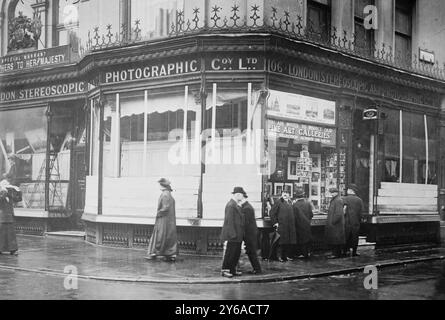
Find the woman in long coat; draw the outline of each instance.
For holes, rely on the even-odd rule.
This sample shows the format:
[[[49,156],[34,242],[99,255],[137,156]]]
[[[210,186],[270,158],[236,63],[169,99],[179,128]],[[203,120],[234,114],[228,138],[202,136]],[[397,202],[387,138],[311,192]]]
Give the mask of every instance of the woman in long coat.
[[[152,235],[148,247],[148,254],[147,259],[154,259],[158,256],[163,256],[168,261],[175,261],[178,253],[177,242],[176,217],[175,210],[175,201],[171,194],[172,190],[170,182],[164,178],[158,181],[160,184],[162,192],[158,202],[157,215]]]
[[[4,186],[0,186],[0,254],[4,252],[8,252],[12,255],[17,255],[18,247],[16,237],[14,222],[14,214],[13,203],[21,201],[21,193],[17,187],[10,186],[6,187]]]
[[[327,219],[325,231],[325,235],[327,244],[331,246],[333,251],[331,258],[337,258],[341,257],[341,254],[346,241],[345,238],[345,221],[344,206],[344,202],[337,188],[333,188],[329,190],[333,197],[330,203]]]
[[[279,243],[281,250],[281,257],[280,261],[284,262],[288,260],[293,260],[289,257],[292,257],[292,249],[296,242],[296,236],[295,223],[293,209],[291,202],[289,200],[289,195],[287,192],[283,192],[281,197],[275,204],[271,211],[271,220],[274,227],[277,227],[277,231],[280,236]]]

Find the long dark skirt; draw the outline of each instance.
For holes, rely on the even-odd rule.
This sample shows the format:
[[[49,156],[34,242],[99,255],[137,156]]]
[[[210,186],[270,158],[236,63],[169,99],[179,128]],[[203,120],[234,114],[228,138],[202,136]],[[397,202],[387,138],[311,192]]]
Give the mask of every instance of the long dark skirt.
[[[176,227],[167,217],[158,217],[155,224],[152,235],[149,242],[148,249],[148,255],[165,256],[165,257],[174,256],[178,254],[177,244],[177,240]]]
[[[0,252],[6,252],[17,251],[18,249],[14,223],[0,223]]]

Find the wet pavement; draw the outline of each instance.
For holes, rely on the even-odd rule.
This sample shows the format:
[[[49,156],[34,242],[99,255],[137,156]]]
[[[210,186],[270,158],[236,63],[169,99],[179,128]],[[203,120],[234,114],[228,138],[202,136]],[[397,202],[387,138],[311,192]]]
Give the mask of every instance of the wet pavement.
[[[366,265],[373,265],[380,267],[399,266],[415,262],[440,260],[445,258],[445,249],[439,248],[405,251],[390,251],[360,250],[361,257],[328,260],[325,255],[314,256],[310,261],[301,260],[284,263],[276,262],[261,262],[265,274],[255,276],[245,275],[231,279],[222,278],[220,274],[221,257],[201,257],[180,255],[176,263],[169,263],[161,261],[148,261],[144,259],[145,254],[144,250],[137,250],[99,247],[77,240],[23,236],[19,236],[20,253],[18,257],[6,255],[0,255],[0,270],[1,274],[15,272],[22,277],[26,273],[34,274],[36,278],[49,276],[60,277],[66,276],[65,268],[71,266],[75,267],[81,280],[99,280],[141,283],[168,284],[222,284],[255,283],[285,281],[347,274],[355,272],[361,272]],[[251,269],[245,254],[240,263],[241,270],[247,271]]]
[[[99,300],[108,299],[131,300],[168,300],[173,299],[184,300],[313,300],[341,299],[346,300],[382,300],[393,299],[402,300],[406,299],[425,300],[445,300],[445,263],[441,261],[435,261],[385,269],[378,273],[378,290],[366,290],[363,285],[365,275],[360,273],[349,274],[345,275],[274,283],[253,283],[212,285],[198,284],[191,285],[183,284],[165,284],[120,282],[79,279],[77,290],[65,290],[64,285],[64,279],[58,276],[27,272],[0,269],[0,299],[5,300],[19,299],[48,300]]]

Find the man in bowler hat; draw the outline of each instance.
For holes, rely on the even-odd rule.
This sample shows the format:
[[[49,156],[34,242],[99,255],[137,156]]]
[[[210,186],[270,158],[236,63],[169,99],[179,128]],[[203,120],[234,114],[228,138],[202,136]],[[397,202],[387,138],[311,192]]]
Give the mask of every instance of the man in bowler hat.
[[[232,199],[227,204],[225,208],[225,217],[221,235],[221,241],[225,244],[225,248],[222,269],[222,276],[230,278],[237,275],[241,275],[241,273],[236,271],[236,267],[240,257],[241,251],[241,247],[244,237],[244,225],[245,227],[244,218],[241,209],[241,203],[244,198],[246,193],[242,187],[235,187],[232,193]]]
[[[345,222],[345,238],[346,242],[345,249],[345,254],[350,255],[350,249],[352,249],[352,256],[358,256],[357,250],[358,246],[359,238],[360,225],[362,217],[362,213],[364,212],[364,205],[362,200],[359,196],[359,191],[358,187],[354,184],[350,184],[347,190],[347,195],[343,199],[344,203],[346,207]]]

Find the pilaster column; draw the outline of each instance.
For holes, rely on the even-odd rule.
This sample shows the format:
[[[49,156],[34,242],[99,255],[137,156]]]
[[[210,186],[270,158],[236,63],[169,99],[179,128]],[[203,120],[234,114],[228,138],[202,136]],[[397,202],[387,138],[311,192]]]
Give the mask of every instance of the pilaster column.
[[[337,33],[337,37],[343,38],[343,32],[345,31],[347,32],[346,36],[348,40],[353,40],[354,11],[353,0],[343,0],[341,1],[332,1],[332,7],[331,22],[332,28],[336,27]]]
[[[49,1],[47,0],[36,0],[36,2],[30,6],[34,9],[34,15],[39,18],[42,24],[42,32],[39,40],[37,44],[37,48],[40,50],[41,49],[48,48],[49,46],[48,39],[48,35],[51,30],[49,30],[51,27],[48,22],[48,13]]]
[[[445,95],[442,99],[440,116],[439,125],[439,141],[440,141],[438,162],[439,166],[438,171],[438,178],[439,198],[438,202],[442,221],[445,221]]]
[[[395,1],[393,0],[376,0],[376,4],[378,11],[378,28],[375,33],[376,41],[376,49],[381,50],[385,44],[385,51],[389,53],[389,46],[394,50],[394,23]]]

